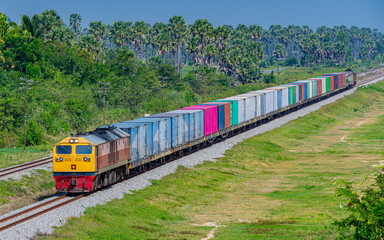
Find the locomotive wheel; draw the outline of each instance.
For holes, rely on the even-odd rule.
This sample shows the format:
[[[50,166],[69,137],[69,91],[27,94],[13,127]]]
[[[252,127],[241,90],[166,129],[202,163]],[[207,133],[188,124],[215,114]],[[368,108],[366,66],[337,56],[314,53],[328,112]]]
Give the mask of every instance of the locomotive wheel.
[[[103,181],[103,187],[107,186],[109,183],[109,175],[107,172],[104,176]]]

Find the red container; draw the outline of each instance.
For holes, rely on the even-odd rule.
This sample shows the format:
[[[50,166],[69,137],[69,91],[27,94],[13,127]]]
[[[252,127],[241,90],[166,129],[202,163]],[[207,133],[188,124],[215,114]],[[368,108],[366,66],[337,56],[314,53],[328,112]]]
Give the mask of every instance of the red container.
[[[183,110],[203,110],[204,114],[204,136],[210,135],[218,131],[218,125],[217,110],[217,106],[211,105],[205,105],[207,106],[202,105],[198,105],[196,106],[192,106],[180,109]]]
[[[338,88],[341,88],[342,86],[342,74],[339,74],[338,77]]]
[[[341,86],[344,87],[345,87],[346,83],[345,73],[340,74],[342,75],[342,79]]]
[[[325,76],[330,78],[330,91],[333,91],[334,89],[334,85],[335,81],[334,80],[334,76]]]

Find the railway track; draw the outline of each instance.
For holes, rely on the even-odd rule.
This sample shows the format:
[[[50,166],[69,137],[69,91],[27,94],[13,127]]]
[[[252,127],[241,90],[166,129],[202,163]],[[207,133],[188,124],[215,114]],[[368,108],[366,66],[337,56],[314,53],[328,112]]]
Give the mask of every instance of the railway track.
[[[88,194],[84,194],[80,195],[71,197],[67,195],[63,195],[61,196],[40,204],[20,212],[10,216],[0,219],[0,224],[4,223],[8,223],[7,224],[0,227],[0,232],[27,221],[36,217],[44,214],[51,211],[63,206],[80,199],[81,198],[87,195]],[[30,213],[38,209],[43,208],[51,204],[56,203],[57,201],[58,203],[51,206],[35,213],[31,214]],[[64,201],[59,202],[59,201],[64,199],[69,199]]]
[[[89,193],[76,196],[63,195],[20,212],[9,216],[2,219],[0,219],[0,228],[0,232],[13,227],[27,221],[51,211],[75,201],[79,200],[85,196],[92,194],[93,193]],[[5,169],[0,170],[0,173],[7,172],[7,173],[0,175],[0,177],[37,166],[45,164],[52,161],[52,157],[48,157],[39,160],[20,165]],[[185,155],[179,155],[181,156],[174,157],[166,162],[154,163],[132,174],[121,180],[109,185],[108,187],[118,183],[137,176],[143,173],[164,165],[167,163],[174,161],[184,156]],[[357,81],[356,87],[359,87],[365,84],[375,80],[381,77],[384,77],[384,73],[377,75],[358,82]],[[193,150],[184,154],[187,155],[191,154],[197,151],[210,146],[211,145],[198,149]],[[44,209],[35,213],[31,214],[29,213],[41,208]],[[226,139],[221,139],[216,141],[216,143],[223,141]],[[47,208],[43,208],[51,204],[55,204]],[[5,225],[1,226],[2,223],[8,223]],[[241,132],[238,133],[233,135],[241,134]]]
[[[360,81],[357,81],[356,86],[357,87],[363,86],[364,85],[381,77],[384,77],[384,73],[382,73],[377,75],[376,75]]]
[[[0,178],[5,176],[9,175],[26,170],[39,166],[47,164],[51,162],[52,161],[52,157],[48,157],[33,161],[18,165],[3,169],[0,170]]]

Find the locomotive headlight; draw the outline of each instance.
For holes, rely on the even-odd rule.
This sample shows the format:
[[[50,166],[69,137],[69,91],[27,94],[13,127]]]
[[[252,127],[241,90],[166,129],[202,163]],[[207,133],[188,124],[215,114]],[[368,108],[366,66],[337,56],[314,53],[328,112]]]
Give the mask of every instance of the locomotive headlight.
[[[83,160],[86,161],[87,161],[87,157],[84,157]]]
[[[72,143],[78,143],[80,141],[77,139],[70,139],[69,142]]]
[[[63,161],[63,158],[61,157],[60,156],[59,161]]]
[[[57,163],[59,160],[59,158],[54,159],[56,160]]]

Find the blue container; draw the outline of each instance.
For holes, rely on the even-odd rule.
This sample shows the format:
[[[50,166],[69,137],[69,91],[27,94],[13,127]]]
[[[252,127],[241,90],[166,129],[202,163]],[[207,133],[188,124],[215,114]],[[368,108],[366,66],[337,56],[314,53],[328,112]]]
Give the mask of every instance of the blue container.
[[[149,135],[151,138],[151,143],[147,146],[152,146],[152,150],[148,151],[150,155],[156,155],[168,150],[171,148],[171,119],[167,118],[155,118],[145,117],[143,118],[136,119],[129,121],[132,122],[139,122],[148,123],[148,131]]]
[[[172,111],[169,113],[173,113],[188,114],[189,116],[189,136],[189,142],[195,141],[204,137],[204,111],[202,110],[195,110],[190,109],[186,110],[178,110]]]
[[[218,126],[219,130],[224,130],[225,128],[225,105],[222,103],[206,103],[202,104],[199,105],[202,105],[217,106],[217,111],[218,117],[217,115],[218,122]]]
[[[168,141],[170,145],[170,148],[175,148],[180,146],[180,144],[178,140],[178,126],[179,120],[178,122],[179,115],[175,114],[164,113],[160,113],[158,114],[153,115],[146,117],[149,118],[163,118],[168,119],[168,120],[170,123],[170,127],[167,131],[166,135],[168,136]]]
[[[186,113],[176,113],[166,112],[168,113],[164,113],[156,114],[148,117],[157,117],[164,118],[162,117],[171,118],[172,124],[171,130],[172,138],[172,148],[176,148],[181,146],[184,145],[189,142],[189,115]]]
[[[130,134],[131,142],[131,161],[134,162],[139,162],[139,161],[149,157],[148,148],[149,141],[148,132],[148,123],[132,122],[123,122],[119,123],[111,124],[111,126],[117,127]]]

